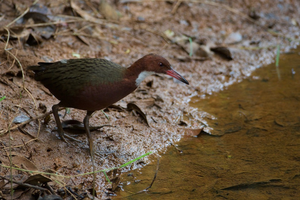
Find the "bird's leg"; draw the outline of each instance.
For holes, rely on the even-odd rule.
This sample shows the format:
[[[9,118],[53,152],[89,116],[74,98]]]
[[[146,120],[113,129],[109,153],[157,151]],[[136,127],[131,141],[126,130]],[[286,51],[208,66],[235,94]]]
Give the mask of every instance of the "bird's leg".
[[[95,189],[94,191],[95,186],[95,182],[96,178],[94,162],[94,150],[93,139],[92,139],[89,127],[89,119],[93,112],[94,111],[87,111],[87,113],[84,119],[84,123],[85,131],[86,131],[89,145],[89,149],[92,163],[93,175],[93,198],[95,195]]]
[[[82,143],[81,141],[74,138],[64,133],[61,122],[59,118],[58,111],[60,106],[58,105],[60,104],[57,104],[52,106],[52,110],[57,126],[59,135],[61,139],[65,142],[69,144],[69,143],[65,138],[71,139],[77,142]]]
[[[64,135],[64,133],[61,122],[59,118],[58,111],[60,106],[58,105],[60,104],[55,104],[57,105],[53,105],[52,108],[53,114],[57,125],[58,131],[58,133],[60,137],[64,142],[68,143],[65,138]]]
[[[90,154],[93,158],[94,154],[94,150],[93,143],[93,139],[92,139],[89,127],[89,121],[90,117],[93,112],[94,111],[87,111],[87,113],[84,119],[84,127],[87,134],[89,146]]]

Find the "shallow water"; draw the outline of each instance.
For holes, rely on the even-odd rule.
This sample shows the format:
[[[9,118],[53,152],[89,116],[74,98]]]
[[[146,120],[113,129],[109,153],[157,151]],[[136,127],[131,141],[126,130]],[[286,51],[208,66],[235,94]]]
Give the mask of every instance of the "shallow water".
[[[230,86],[226,90],[203,99],[196,97],[192,99],[191,106],[195,107],[202,111],[208,112],[218,119],[209,121],[209,125],[214,128],[214,134],[219,136],[202,134],[197,138],[185,138],[178,144],[177,148],[172,147],[160,158],[159,168],[155,182],[149,191],[138,194],[136,193],[149,186],[154,176],[157,166],[155,161],[141,170],[137,170],[122,175],[123,187],[116,198],[141,199],[266,199],[299,199],[300,193],[300,57],[298,48],[297,53],[281,55],[278,71],[274,64],[256,70],[251,76],[240,83]]]

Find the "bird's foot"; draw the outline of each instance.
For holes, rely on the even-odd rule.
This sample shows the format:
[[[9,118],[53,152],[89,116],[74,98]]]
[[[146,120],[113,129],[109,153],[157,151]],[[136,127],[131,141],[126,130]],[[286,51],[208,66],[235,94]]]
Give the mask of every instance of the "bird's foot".
[[[83,143],[83,142],[73,137],[66,134],[64,134],[65,137],[71,140],[81,143]],[[66,138],[62,139],[67,143],[69,143],[64,139]]]
[[[66,143],[71,145],[71,144],[67,139],[75,141],[80,143],[84,143],[83,142],[67,134],[65,134],[62,130],[62,132],[56,129],[56,130],[53,131],[57,131],[61,140],[62,140]]]

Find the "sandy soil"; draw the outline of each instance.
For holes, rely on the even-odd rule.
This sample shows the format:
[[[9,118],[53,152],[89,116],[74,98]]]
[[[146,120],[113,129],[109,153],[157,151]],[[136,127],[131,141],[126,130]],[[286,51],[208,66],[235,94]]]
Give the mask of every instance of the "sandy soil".
[[[41,84],[33,80],[31,72],[26,71],[27,66],[34,65],[40,61],[54,61],[71,58],[98,57],[109,59],[126,67],[145,54],[152,53],[160,54],[169,60],[175,69],[189,81],[190,85],[180,84],[165,76],[152,76],[146,79],[136,91],[116,104],[123,109],[130,102],[134,102],[146,115],[150,128],[135,111],[131,112],[121,109],[110,108],[105,110],[109,119],[100,111],[94,114],[90,121],[93,126],[110,125],[92,132],[97,152],[96,169],[99,170],[118,166],[148,152],[163,153],[168,145],[176,143],[186,133],[186,129],[203,129],[209,133],[214,134],[213,128],[208,127],[204,119],[209,113],[195,111],[189,104],[191,97],[198,96],[204,97],[208,94],[222,90],[233,83],[238,82],[251,74],[253,70],[274,61],[278,44],[282,52],[287,52],[299,43],[299,16],[300,2],[295,0],[285,1],[200,1],[138,1],[124,0],[112,3],[112,7],[97,1],[72,1],[68,3],[61,1],[50,2],[41,0],[34,6],[31,1],[6,1],[1,3],[0,12],[1,41],[0,46],[0,97],[7,96],[0,103],[1,108],[0,113],[0,162],[4,165],[9,165],[9,154],[13,156],[12,163],[15,167],[37,171],[57,173],[68,176],[92,171],[87,144],[86,135],[82,134],[77,137],[82,143],[72,141],[72,146],[60,140],[55,130],[56,125],[52,116],[48,117],[39,117],[50,111],[52,105],[58,102]],[[93,179],[91,175],[66,178],[51,176],[47,185],[56,192],[68,185],[79,194],[84,195],[91,188]],[[103,173],[98,173],[96,187],[98,199],[105,198],[108,190],[111,186],[105,179]],[[42,194],[33,189],[27,190],[16,188],[20,184],[15,184],[14,199],[23,198],[33,194],[33,200]],[[86,113],[72,108],[66,116],[61,110],[62,120],[76,119],[81,121]],[[141,167],[150,162],[152,157],[146,157],[121,170],[125,171]],[[15,181],[24,182],[32,174],[13,170]],[[3,178],[0,183],[4,200],[9,196],[10,186]],[[0,169],[0,176],[8,176],[11,172],[3,166]],[[57,193],[66,198],[71,193]],[[27,122],[22,126],[17,124],[21,122]]]

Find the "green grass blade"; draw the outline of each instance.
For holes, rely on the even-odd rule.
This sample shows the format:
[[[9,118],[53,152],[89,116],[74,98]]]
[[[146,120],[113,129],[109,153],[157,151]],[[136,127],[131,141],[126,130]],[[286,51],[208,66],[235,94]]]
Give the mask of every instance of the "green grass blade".
[[[103,172],[107,181],[111,184],[112,184],[112,183],[107,175],[107,173],[105,172]]]
[[[122,168],[128,165],[133,163],[134,162],[142,158],[151,154],[153,153],[151,151],[138,157],[118,167],[121,168]]]
[[[279,67],[279,63],[280,51],[280,46],[278,43],[277,47],[276,56],[276,67]]]
[[[278,43],[277,47],[276,56],[276,63],[275,63],[277,75],[278,75],[278,79],[281,80],[280,72],[279,68],[279,64],[280,50],[280,46]]]
[[[4,97],[0,98],[0,102],[6,98],[6,96],[2,96]]]

